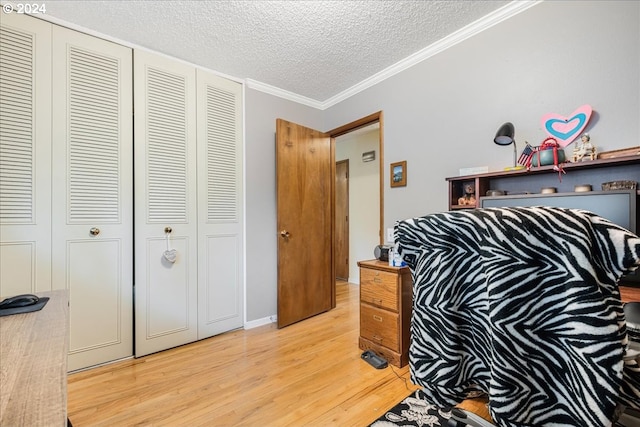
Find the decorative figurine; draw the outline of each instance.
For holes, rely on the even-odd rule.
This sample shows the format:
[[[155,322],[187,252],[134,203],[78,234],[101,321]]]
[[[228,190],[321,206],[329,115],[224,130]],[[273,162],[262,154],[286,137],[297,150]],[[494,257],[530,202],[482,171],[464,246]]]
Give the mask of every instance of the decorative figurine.
[[[475,187],[474,182],[471,181],[463,183],[463,191],[464,195],[458,199],[458,205],[476,205],[475,191]]]
[[[581,138],[580,144],[576,143],[573,151],[572,162],[577,162],[585,160],[585,156],[589,158],[589,160],[594,160],[597,155],[596,149],[590,141],[590,137],[588,133],[585,133]]]

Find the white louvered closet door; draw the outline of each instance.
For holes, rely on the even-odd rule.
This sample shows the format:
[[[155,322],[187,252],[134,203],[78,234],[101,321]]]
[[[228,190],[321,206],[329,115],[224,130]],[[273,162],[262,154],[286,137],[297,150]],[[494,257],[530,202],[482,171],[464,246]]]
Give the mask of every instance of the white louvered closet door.
[[[50,24],[40,20],[15,14],[3,14],[0,23],[0,296],[6,297],[18,294],[51,290],[51,61]]]
[[[133,352],[133,190],[132,68],[132,54],[131,49],[54,25],[53,32],[53,222],[53,288],[68,288],[70,292],[70,338],[68,366],[72,370],[131,356]]]
[[[198,339],[205,338],[243,326],[243,273],[243,214],[242,91],[241,84],[198,70],[197,74],[198,118],[198,316]]]
[[[197,340],[197,216],[196,193],[196,127],[195,68],[164,57],[136,50],[134,54],[135,154],[135,231],[135,353],[137,357]]]

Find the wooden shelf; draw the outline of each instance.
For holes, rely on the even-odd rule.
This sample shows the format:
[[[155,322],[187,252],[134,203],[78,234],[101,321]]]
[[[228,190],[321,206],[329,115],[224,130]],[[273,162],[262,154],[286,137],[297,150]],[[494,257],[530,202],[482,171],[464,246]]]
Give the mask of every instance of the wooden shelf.
[[[620,179],[626,179],[640,181],[640,155],[629,156],[562,164],[565,174],[561,175],[550,166],[533,167],[529,170],[524,169],[499,171],[470,175],[445,178],[449,186],[449,210],[468,209],[478,207],[480,197],[484,197],[488,189],[503,189],[509,194],[510,190],[517,189],[517,193],[528,192],[535,194],[543,186],[565,186],[558,192],[571,192],[576,183],[592,185],[595,191],[604,182]],[[475,187],[476,205],[458,205],[458,200],[463,194],[463,185],[468,182],[473,182]],[[495,188],[497,184],[502,188]],[[527,189],[518,188],[518,185]]]
[[[590,161],[586,161],[575,163],[567,163],[563,164],[563,168],[568,171],[578,169],[588,169],[607,168],[631,164],[640,164],[640,154],[631,156],[603,159],[598,159]],[[486,178],[513,177],[553,172],[553,166],[542,166],[538,167],[533,167],[529,170],[524,169],[516,170],[488,172],[486,173],[463,176],[452,177],[446,178],[447,181],[456,180],[472,180],[476,178]]]

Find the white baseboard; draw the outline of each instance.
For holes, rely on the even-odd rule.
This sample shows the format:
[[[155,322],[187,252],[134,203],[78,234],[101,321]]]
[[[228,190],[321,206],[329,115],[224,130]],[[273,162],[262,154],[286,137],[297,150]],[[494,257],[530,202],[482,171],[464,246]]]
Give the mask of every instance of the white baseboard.
[[[277,315],[272,315],[267,317],[260,319],[249,321],[244,323],[244,329],[250,329],[266,325],[271,323],[275,323],[277,320]]]

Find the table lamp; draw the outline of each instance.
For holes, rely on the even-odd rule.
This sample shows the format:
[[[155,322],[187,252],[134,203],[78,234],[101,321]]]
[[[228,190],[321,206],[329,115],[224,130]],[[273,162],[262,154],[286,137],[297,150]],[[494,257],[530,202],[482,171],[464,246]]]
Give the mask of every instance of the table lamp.
[[[513,144],[513,167],[506,167],[505,170],[515,170],[524,168],[521,166],[517,165],[517,147],[514,138],[515,131],[513,123],[507,122],[502,125],[498,130],[494,138],[494,142],[499,145],[503,146],[507,146]]]

